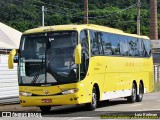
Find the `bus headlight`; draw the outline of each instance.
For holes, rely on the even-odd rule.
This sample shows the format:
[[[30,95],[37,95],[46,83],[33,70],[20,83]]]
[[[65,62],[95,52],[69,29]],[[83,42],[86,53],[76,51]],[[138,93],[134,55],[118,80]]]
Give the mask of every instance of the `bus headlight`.
[[[61,93],[65,95],[66,94],[72,94],[78,92],[78,89],[77,88],[73,88],[73,89],[66,90]]]
[[[22,96],[32,96],[32,93],[26,92],[19,92],[19,95]]]

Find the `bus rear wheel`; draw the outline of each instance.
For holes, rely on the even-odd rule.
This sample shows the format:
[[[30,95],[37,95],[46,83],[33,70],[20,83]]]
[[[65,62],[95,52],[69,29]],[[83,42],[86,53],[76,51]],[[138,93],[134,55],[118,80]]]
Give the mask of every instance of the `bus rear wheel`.
[[[131,103],[132,103],[136,102],[136,98],[137,94],[136,86],[133,82],[132,88],[132,92],[131,96],[127,97],[127,101]]]
[[[98,100],[97,92],[95,87],[93,87],[92,94],[92,102],[91,103],[87,103],[85,107],[86,107],[87,110],[95,110],[97,106],[97,101],[98,103],[97,99]]]
[[[137,102],[141,102],[143,98],[143,87],[142,83],[140,83],[139,88],[139,95],[137,95],[136,100]]]
[[[40,109],[42,113],[46,113],[50,112],[51,108],[51,106],[40,106]]]

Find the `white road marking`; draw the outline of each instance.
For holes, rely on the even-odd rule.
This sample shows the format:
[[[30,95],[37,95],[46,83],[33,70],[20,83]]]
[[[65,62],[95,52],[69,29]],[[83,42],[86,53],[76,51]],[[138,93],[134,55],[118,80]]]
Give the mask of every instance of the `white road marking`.
[[[67,119],[69,120],[73,120],[87,118],[85,119],[90,118],[96,118],[94,117],[86,117],[89,116],[102,115],[104,113],[106,113],[106,111],[102,111],[104,112],[99,112],[95,114],[91,114],[87,115],[84,117],[78,117],[71,119]]]
[[[136,104],[134,105],[130,106],[133,107],[134,107],[142,105],[143,104]]]
[[[91,118],[95,118],[93,117],[75,117],[77,118],[69,119],[67,120],[73,120],[80,119]]]
[[[154,111],[158,110],[156,111],[160,110],[160,109],[156,109],[152,108],[154,109],[147,109],[135,110],[138,111],[145,111],[143,112],[148,111]]]

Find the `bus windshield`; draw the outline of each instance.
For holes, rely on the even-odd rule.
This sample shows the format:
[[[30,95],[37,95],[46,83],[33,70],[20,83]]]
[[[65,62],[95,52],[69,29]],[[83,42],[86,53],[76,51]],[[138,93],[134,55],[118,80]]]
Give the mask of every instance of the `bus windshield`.
[[[20,48],[19,72],[19,84],[22,85],[42,85],[51,84],[49,85],[56,84],[61,84],[77,82],[78,81],[77,74],[77,66],[74,62],[74,50],[77,44],[77,36],[78,36],[76,31],[60,31],[62,32],[57,32],[43,33],[31,35],[26,35],[22,36],[22,38]]]

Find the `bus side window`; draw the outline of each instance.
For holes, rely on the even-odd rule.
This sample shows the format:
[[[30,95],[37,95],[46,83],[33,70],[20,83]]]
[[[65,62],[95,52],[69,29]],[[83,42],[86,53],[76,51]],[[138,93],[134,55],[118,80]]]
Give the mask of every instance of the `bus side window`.
[[[142,40],[143,39],[138,39],[138,43],[139,55],[140,57],[144,57],[145,55],[144,56],[145,53],[144,48],[144,44]]]
[[[149,40],[143,40],[144,45],[145,57],[149,57],[151,54],[151,44]]]
[[[82,30],[80,34],[80,38],[82,49],[82,62],[80,66],[80,70],[81,76],[80,75],[81,79],[80,77],[81,80],[84,79],[85,76],[88,70],[89,62],[89,51],[88,36],[88,31],[86,30]]]
[[[118,37],[118,35],[114,34],[110,34],[111,47],[112,51],[112,55],[120,55],[120,45]]]
[[[91,42],[90,40],[91,46],[91,55],[99,55],[100,53],[98,43],[98,36],[96,35],[98,35],[96,31],[94,31],[90,30],[90,38]]]
[[[120,52],[122,56],[128,56],[129,52],[129,46],[127,41],[127,37],[125,36],[119,36],[120,46]]]
[[[83,53],[86,55],[84,56],[88,58],[89,56],[89,50],[88,39],[88,35],[87,30],[83,30],[82,32],[81,30],[80,38],[82,49],[82,53]]]
[[[104,55],[112,55],[111,46],[111,41],[109,39],[109,34],[107,33],[102,33],[102,44],[104,52]]]
[[[132,37],[128,37],[129,51],[129,56],[139,56],[139,55],[138,52],[139,54],[137,46],[137,42],[136,38]]]
[[[102,39],[103,33],[101,32],[97,32],[97,41],[99,52],[99,54],[103,54],[104,52],[102,43]]]

